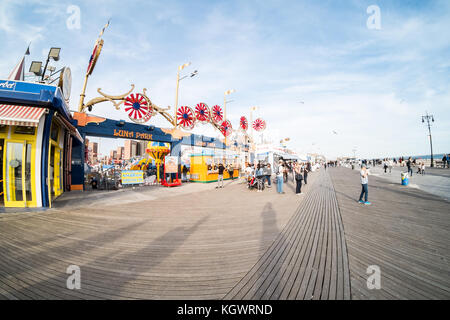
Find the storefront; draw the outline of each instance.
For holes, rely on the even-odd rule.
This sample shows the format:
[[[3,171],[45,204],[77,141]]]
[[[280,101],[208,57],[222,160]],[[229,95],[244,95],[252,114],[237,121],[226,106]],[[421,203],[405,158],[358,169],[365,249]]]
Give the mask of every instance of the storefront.
[[[48,85],[18,81],[0,80],[0,156],[1,160],[0,181],[0,206],[5,207],[51,207],[52,201],[65,191],[70,190],[70,176],[71,170],[70,166],[72,139],[82,139],[77,130],[73,125],[67,104],[63,97],[59,87]]]

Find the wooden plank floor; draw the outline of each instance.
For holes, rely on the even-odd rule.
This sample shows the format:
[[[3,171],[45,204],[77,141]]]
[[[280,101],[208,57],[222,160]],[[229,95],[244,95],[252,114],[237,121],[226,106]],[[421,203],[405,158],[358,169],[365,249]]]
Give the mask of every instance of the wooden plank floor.
[[[400,176],[397,183],[391,183],[381,178],[369,177],[369,196],[372,206],[365,206],[357,203],[360,191],[359,172],[344,168],[329,168],[335,189],[345,229],[348,251],[352,293],[352,299],[450,299],[450,202],[417,189],[400,185]],[[372,265],[379,266],[381,273],[381,289],[367,289],[367,268]]]
[[[214,185],[187,185],[178,189],[156,189],[119,194],[121,196],[82,202],[73,207],[73,198],[62,207],[42,212],[0,214],[0,299],[450,299],[450,227],[449,202],[419,190],[371,177],[369,191],[372,207],[356,203],[360,190],[358,172],[343,168],[331,168],[311,174],[303,195],[295,196],[292,181],[285,185],[286,195],[278,195],[274,188],[257,194],[234,182],[219,190],[214,189]],[[81,267],[81,290],[67,290],[66,285],[66,269],[71,263]],[[367,267],[374,265],[381,269],[381,290],[367,289]]]
[[[66,203],[63,207],[42,212],[11,214],[0,214],[0,299],[222,299],[260,258],[285,226],[303,199],[295,196],[291,181],[285,187],[286,194],[278,195],[274,187],[258,194],[235,182],[225,182],[225,189],[214,189],[215,185],[188,184],[176,189],[152,189],[148,191],[121,193],[119,199],[107,198],[103,201],[80,201],[75,208]],[[70,290],[66,289],[67,267],[73,264],[81,267],[81,290]],[[317,178],[311,174],[311,183]]]
[[[253,267],[225,297],[227,299],[350,299],[350,283],[346,244],[340,215],[334,190],[329,176],[325,171],[321,170],[317,179],[305,195],[300,196],[305,198],[295,214],[270,247]]]

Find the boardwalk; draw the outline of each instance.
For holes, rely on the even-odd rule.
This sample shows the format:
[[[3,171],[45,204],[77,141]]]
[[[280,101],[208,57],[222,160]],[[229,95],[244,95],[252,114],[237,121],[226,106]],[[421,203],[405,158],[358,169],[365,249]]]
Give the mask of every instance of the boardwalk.
[[[286,227],[258,262],[226,297],[231,299],[350,299],[350,285],[347,252],[342,223],[333,187],[329,177],[325,172],[321,171],[318,179],[308,192],[304,201]]]
[[[360,186],[354,181],[358,181],[358,172],[342,168],[330,169],[344,225],[350,264],[352,292],[352,299],[450,299],[450,203],[437,196],[429,194],[415,188],[404,187],[397,183],[388,183],[384,179],[369,177],[369,196],[372,206],[362,206],[354,202],[360,194]],[[379,266],[381,271],[381,290],[368,290],[366,283],[367,269],[370,265]]]
[[[175,189],[150,189],[118,193],[111,197],[100,194],[92,199],[84,198],[82,202],[68,197],[56,208],[41,212],[0,214],[0,299],[375,299],[450,298],[449,249],[450,232],[449,203],[441,198],[372,177],[369,191],[373,206],[367,207],[355,203],[360,189],[357,171],[341,168],[331,168],[326,172],[322,171],[311,174],[303,196],[294,195],[292,181],[285,185],[286,195],[278,195],[273,188],[262,193],[250,191],[236,181],[217,191],[213,185],[188,185]],[[68,265],[78,265],[81,269],[81,290],[68,290],[66,286]],[[378,265],[381,271],[381,290],[368,290],[366,269],[371,265]]]

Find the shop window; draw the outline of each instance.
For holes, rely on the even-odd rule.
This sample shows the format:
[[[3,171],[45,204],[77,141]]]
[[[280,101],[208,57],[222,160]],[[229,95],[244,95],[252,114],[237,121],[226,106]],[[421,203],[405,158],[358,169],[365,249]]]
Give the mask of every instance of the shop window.
[[[26,144],[26,152],[25,173],[25,181],[26,187],[25,185],[26,196],[26,200],[29,201],[33,201],[32,188],[32,171],[31,167],[32,163],[32,145],[30,144]]]
[[[0,133],[6,133],[7,129],[7,126],[5,125],[0,125]]]
[[[21,134],[34,135],[35,133],[35,127],[30,127],[20,126],[16,126],[14,132],[16,134]]]
[[[58,137],[60,129],[59,126],[54,123],[53,122],[51,129],[51,136],[50,134],[51,139],[55,141],[56,142],[58,141]]]

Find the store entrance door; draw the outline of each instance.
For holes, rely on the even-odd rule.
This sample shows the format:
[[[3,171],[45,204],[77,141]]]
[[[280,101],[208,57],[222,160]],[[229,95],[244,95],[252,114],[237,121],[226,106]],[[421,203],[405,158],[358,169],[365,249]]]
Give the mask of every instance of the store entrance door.
[[[49,187],[51,202],[57,197],[62,194],[63,190],[63,181],[62,176],[63,178],[62,172],[63,168],[62,163],[62,152],[60,148],[51,142],[50,150],[49,165]]]
[[[32,145],[25,142],[27,141],[14,141],[8,140],[6,143],[5,161],[3,161],[3,180],[4,201],[5,207],[27,207],[27,200],[31,202],[31,159]]]
[[[4,186],[3,179],[3,173],[4,167],[3,163],[4,145],[4,139],[0,139],[0,165],[1,163],[0,172],[0,207],[3,207],[4,205],[4,191],[3,184]]]

